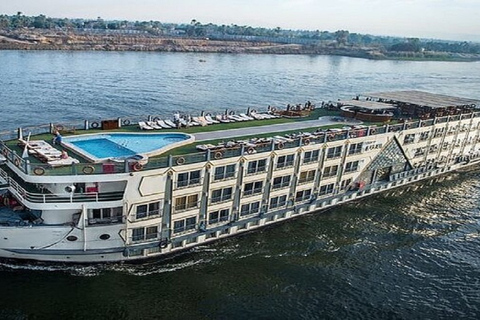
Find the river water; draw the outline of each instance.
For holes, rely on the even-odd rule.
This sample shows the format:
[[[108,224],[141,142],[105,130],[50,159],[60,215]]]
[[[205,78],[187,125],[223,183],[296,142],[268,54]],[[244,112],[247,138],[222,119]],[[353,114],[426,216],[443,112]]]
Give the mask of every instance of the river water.
[[[394,194],[382,194],[282,223],[254,232],[201,247],[165,260],[150,260],[144,263],[77,266],[46,264],[0,262],[0,283],[4,291],[0,301],[0,319],[250,319],[477,319],[480,315],[480,170],[476,169],[468,172],[451,173],[445,181],[435,181],[397,190]],[[152,114],[170,115],[175,111],[195,114],[203,111],[222,112],[226,109],[244,111],[249,107],[261,110],[268,105],[283,106],[289,103],[314,102],[350,98],[359,93],[389,90],[416,90],[480,99],[480,63],[375,61],[342,57],[308,56],[104,52],[38,52],[0,51],[0,132],[21,126],[95,118],[99,119]]]

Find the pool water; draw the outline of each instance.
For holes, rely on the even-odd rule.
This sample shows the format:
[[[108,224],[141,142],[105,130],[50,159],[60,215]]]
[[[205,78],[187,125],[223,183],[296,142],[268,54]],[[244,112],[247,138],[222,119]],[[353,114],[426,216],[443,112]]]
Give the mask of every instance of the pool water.
[[[178,133],[139,134],[130,133],[112,133],[108,134],[99,134],[79,136],[69,137],[64,138],[65,144],[81,154],[87,154],[91,157],[97,160],[108,158],[126,158],[138,154],[149,155],[168,146],[190,139],[189,135]]]

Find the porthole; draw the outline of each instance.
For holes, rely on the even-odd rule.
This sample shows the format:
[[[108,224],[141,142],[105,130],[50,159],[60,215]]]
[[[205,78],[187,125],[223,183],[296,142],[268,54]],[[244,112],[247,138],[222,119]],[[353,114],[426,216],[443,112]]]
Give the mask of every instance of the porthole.
[[[72,236],[68,236],[67,239],[69,241],[75,241],[79,239],[75,236],[71,235]]]
[[[102,240],[108,240],[110,237],[110,235],[108,234],[102,234],[99,238]]]

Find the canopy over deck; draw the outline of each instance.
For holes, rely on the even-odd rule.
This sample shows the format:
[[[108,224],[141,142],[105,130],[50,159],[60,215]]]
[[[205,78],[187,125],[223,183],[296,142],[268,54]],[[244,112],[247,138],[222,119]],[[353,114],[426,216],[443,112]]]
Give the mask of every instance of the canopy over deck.
[[[369,110],[373,111],[382,110],[389,110],[396,109],[396,107],[395,106],[391,104],[378,102],[374,101],[356,100],[341,100],[343,101],[338,101],[338,103],[344,106],[351,106]]]
[[[473,107],[479,104],[479,100],[470,99],[438,94],[434,94],[427,92],[412,90],[408,91],[401,91],[385,92],[369,93],[361,94],[363,96],[390,102],[405,103],[419,106],[428,107],[433,109],[451,107]]]

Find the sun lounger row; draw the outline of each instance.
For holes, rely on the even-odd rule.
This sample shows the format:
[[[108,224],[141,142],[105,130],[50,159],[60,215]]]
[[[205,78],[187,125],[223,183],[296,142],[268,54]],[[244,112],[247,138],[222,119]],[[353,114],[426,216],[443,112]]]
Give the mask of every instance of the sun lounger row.
[[[225,123],[239,122],[255,120],[260,120],[277,118],[280,117],[272,114],[262,113],[254,113],[252,112],[249,116],[243,113],[238,115],[232,114],[216,115],[214,118],[210,115],[194,117],[184,118],[180,118],[178,125],[173,122],[174,121],[168,120],[144,121],[138,122],[140,129],[145,130],[156,130],[177,128],[180,126],[184,127],[199,126],[205,126],[214,124]]]
[[[50,145],[50,144],[42,140],[26,141],[22,139],[19,139],[19,145],[27,148],[28,154],[35,157],[41,161],[47,163],[52,166],[59,166],[70,165],[73,163],[79,163],[79,160],[69,156],[64,152],[64,153]]]

